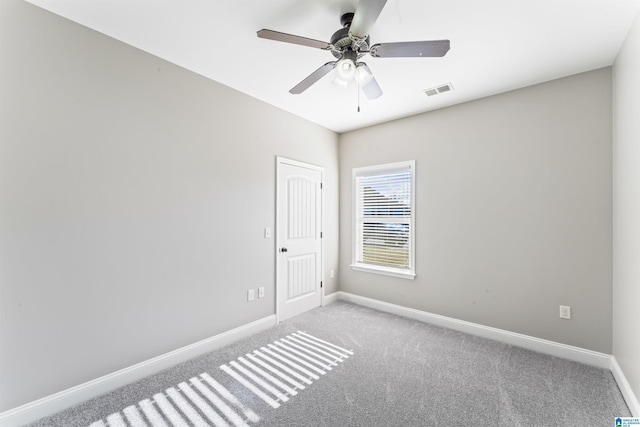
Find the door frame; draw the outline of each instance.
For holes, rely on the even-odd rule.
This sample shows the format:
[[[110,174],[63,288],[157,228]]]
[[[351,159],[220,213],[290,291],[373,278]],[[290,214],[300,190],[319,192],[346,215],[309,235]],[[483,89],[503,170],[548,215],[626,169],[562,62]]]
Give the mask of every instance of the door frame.
[[[325,226],[324,221],[324,191],[323,187],[325,178],[324,167],[287,158],[276,155],[275,206],[274,251],[275,267],[275,307],[276,321],[280,324],[280,315],[279,292],[281,292],[281,283],[279,283],[279,269],[278,248],[280,248],[280,236],[278,227],[280,216],[279,202],[280,198],[279,184],[282,173],[281,165],[285,164],[313,170],[320,172],[321,177],[320,206],[318,210],[320,215],[320,230],[321,234],[320,263],[321,268],[320,279],[322,284],[320,290],[321,297],[320,306],[324,306],[325,289],[324,285],[325,279],[325,259],[324,230]]]

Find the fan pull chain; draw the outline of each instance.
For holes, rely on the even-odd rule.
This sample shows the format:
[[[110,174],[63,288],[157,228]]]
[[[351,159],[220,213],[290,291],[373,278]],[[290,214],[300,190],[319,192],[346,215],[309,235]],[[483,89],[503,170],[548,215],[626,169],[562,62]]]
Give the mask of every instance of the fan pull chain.
[[[361,89],[360,84],[360,78],[356,65],[356,71],[357,89],[357,111],[359,114],[360,110],[360,93]]]

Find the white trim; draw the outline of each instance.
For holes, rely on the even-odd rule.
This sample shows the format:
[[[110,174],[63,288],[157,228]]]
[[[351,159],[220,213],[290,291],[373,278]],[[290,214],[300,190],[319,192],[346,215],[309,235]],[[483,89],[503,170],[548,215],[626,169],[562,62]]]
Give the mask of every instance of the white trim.
[[[339,294],[342,292],[338,291],[324,296],[324,302],[323,306],[325,306],[334,302],[338,300]]]
[[[324,167],[322,166],[317,165],[303,162],[283,157],[279,156],[275,156],[278,163],[282,163],[305,168],[322,172],[324,171]]]
[[[611,356],[606,354],[534,337],[482,325],[435,314],[348,293],[339,291],[331,295],[335,299],[341,300],[401,316],[486,338],[546,354],[606,369],[611,369]]]
[[[361,263],[351,264],[352,269],[358,271],[367,272],[385,275],[407,279],[414,280],[416,275],[413,273],[405,270],[395,269],[387,267],[375,266],[367,264]]]
[[[0,427],[17,427],[37,420],[43,417],[51,415],[95,397],[111,391],[158,372],[162,370],[257,333],[276,325],[276,318],[274,314],[266,317],[159,356],[65,390],[4,412],[0,414]]]
[[[626,403],[634,417],[640,417],[640,403],[627,380],[622,370],[614,356],[611,356],[611,366],[610,368],[618,386],[624,398]]]

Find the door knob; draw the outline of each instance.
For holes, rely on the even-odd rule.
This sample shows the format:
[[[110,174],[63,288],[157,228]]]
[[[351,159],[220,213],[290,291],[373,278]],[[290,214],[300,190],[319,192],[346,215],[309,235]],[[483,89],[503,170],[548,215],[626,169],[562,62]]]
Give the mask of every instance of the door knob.
[[[284,253],[288,251],[289,250],[285,247],[283,247],[280,249],[281,250],[279,251]]]

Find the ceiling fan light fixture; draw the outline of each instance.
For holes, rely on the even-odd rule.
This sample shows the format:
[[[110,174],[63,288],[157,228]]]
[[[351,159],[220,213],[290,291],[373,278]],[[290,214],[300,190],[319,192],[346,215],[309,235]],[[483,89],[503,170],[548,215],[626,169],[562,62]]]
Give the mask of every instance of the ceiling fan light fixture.
[[[357,56],[356,52],[349,48],[343,51],[340,58],[336,64],[336,78],[344,81],[348,83],[353,80],[356,74],[356,67]]]
[[[347,88],[349,83],[349,81],[344,80],[338,76],[338,74],[336,71],[334,79],[332,81],[333,84],[339,87],[343,88]]]
[[[353,60],[349,58],[344,58],[339,60],[336,67],[336,77],[346,82],[353,80],[356,72],[356,66]]]
[[[370,82],[373,77],[373,76],[364,63],[358,63],[357,66],[357,76],[359,84],[364,86],[365,85]]]

